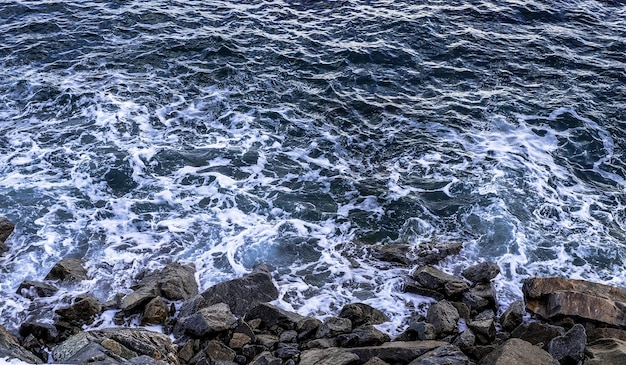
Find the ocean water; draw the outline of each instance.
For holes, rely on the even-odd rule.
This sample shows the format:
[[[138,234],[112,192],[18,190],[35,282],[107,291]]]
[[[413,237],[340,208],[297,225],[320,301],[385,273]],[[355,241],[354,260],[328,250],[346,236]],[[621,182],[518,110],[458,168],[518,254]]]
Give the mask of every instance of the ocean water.
[[[175,261],[194,262],[201,289],[248,272],[258,263],[268,263],[281,293],[277,305],[308,315],[334,315],[348,302],[362,301],[384,310],[392,319],[387,329],[394,333],[430,299],[402,292],[402,281],[413,268],[382,263],[371,257],[368,248],[405,243],[417,249],[431,242],[463,242],[463,251],[437,265],[452,274],[482,260],[496,261],[503,270],[495,282],[502,305],[521,298],[521,280],[533,275],[555,275],[599,281],[626,288],[626,8],[624,1],[362,1],[26,0],[0,1],[0,213],[17,224],[0,264],[0,324],[16,329],[33,303],[14,293],[22,280],[41,280],[59,258],[84,258],[92,279],[66,288],[36,306],[57,307],[79,293],[90,292],[103,301],[126,292],[138,273]]]

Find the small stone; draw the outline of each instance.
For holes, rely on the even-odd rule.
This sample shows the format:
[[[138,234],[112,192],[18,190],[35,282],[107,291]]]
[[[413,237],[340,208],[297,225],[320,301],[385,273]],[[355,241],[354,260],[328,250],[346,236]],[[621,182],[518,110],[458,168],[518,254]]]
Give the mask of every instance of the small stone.
[[[253,341],[252,340],[249,336],[243,333],[235,332],[229,342],[229,347],[236,350],[242,349],[244,346],[249,344]]]
[[[476,337],[472,331],[471,329],[467,329],[462,332],[453,340],[453,344],[457,346],[462,349],[466,349],[470,347],[475,345],[476,341]]]
[[[237,353],[225,345],[221,341],[213,340],[209,340],[204,349],[206,355],[212,362],[227,361],[233,361]]]
[[[257,338],[257,343],[262,346],[263,346],[269,350],[270,350],[274,349],[279,341],[278,337],[274,335],[270,334],[260,334],[256,336]]]
[[[298,334],[298,332],[294,330],[285,330],[280,334],[279,339],[280,342],[296,342]]]
[[[276,352],[276,356],[282,359],[287,359],[297,357],[300,353],[297,343],[279,343]]]
[[[283,364],[282,360],[276,357],[269,352],[264,352],[260,354],[249,364],[252,365],[281,365]]]
[[[500,268],[496,263],[492,262],[483,262],[467,268],[460,274],[464,277],[474,283],[488,283],[497,276],[500,272]]]

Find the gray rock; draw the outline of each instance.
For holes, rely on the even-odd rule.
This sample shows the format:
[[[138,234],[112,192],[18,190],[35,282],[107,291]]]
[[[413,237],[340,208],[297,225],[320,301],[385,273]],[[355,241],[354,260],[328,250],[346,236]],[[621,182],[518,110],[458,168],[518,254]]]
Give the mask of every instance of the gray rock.
[[[445,299],[445,295],[436,290],[426,288],[422,286],[416,281],[409,280],[403,284],[403,292],[416,294],[422,296],[429,297],[433,298],[438,301]]]
[[[279,342],[279,340],[278,336],[272,334],[266,333],[261,333],[256,336],[256,342],[260,345],[264,347],[269,350],[271,350],[275,348]]]
[[[204,351],[208,359],[209,359],[213,362],[226,361],[234,361],[236,355],[235,351],[234,351],[225,345],[220,341],[215,340],[211,340],[207,342],[204,348]]]
[[[352,324],[350,320],[346,318],[333,317],[329,317],[324,320],[322,325],[319,329],[316,335],[317,338],[328,338],[335,337],[342,334],[349,333],[352,329]]]
[[[540,322],[532,322],[530,323],[523,323],[511,332],[511,337],[520,339],[528,342],[534,345],[539,344],[546,346],[554,337],[565,335],[565,330],[561,327],[547,324]]]
[[[276,356],[282,359],[288,359],[297,357],[300,353],[300,351],[297,343],[279,343],[277,348],[275,352]]]
[[[453,341],[452,343],[462,349],[466,349],[475,345],[476,341],[476,337],[473,332],[469,329],[466,329],[458,335]]]
[[[378,247],[372,247],[371,252],[372,256],[378,260],[386,262],[399,263],[405,265],[410,265],[413,260],[408,256],[411,255],[411,249],[409,245],[403,244],[391,244]]]
[[[184,320],[184,332],[188,335],[195,338],[200,338],[235,328],[237,321],[236,317],[231,312],[227,304],[220,303],[202,309]]]
[[[20,325],[20,336],[25,338],[31,335],[38,339],[48,343],[52,343],[56,341],[59,335],[57,328],[52,324],[40,322],[35,320],[28,320]]]
[[[6,246],[5,242],[7,238],[11,235],[14,230],[14,224],[6,218],[1,216],[0,217],[0,255],[4,253],[9,250],[8,246]]]
[[[336,348],[329,348],[327,349],[319,349],[307,350],[301,353],[300,358],[300,365],[355,365],[359,363],[359,356],[353,353],[348,352],[342,349]]]
[[[279,336],[279,341],[287,343],[296,342],[298,336],[298,332],[295,330],[284,330]]]
[[[380,324],[388,321],[389,319],[383,312],[364,303],[352,303],[344,306],[338,316],[342,318],[350,319],[354,328],[368,324],[371,325]]]
[[[322,323],[319,319],[311,317],[306,317],[296,323],[295,328],[298,333],[297,341],[303,341],[309,339],[314,336],[317,332]]]
[[[0,325],[0,358],[17,359],[26,362],[26,363],[37,364],[43,363],[43,361],[32,353],[21,346],[16,338],[7,331],[4,327]]]
[[[60,308],[55,311],[61,318],[65,322],[72,326],[79,327],[86,324],[91,324],[94,320],[102,311],[102,305],[97,298],[89,295],[85,295],[76,298],[74,303],[67,307]]]
[[[483,344],[490,344],[494,340],[496,335],[495,320],[492,318],[486,318],[488,319],[474,320],[467,321],[467,325],[472,331],[475,335],[478,343]]]
[[[390,365],[390,364],[377,357],[375,357],[369,360],[365,363],[362,365]]]
[[[392,364],[407,364],[422,355],[434,349],[448,344],[447,342],[439,341],[395,341],[385,343],[379,346],[370,346],[345,349],[345,351],[358,355],[360,363],[364,363],[375,357]]]
[[[427,312],[426,320],[432,324],[438,336],[444,336],[458,332],[457,323],[460,318],[458,311],[451,302],[445,300],[431,304]]]
[[[458,242],[447,242],[443,243],[439,242],[432,242],[425,245],[420,246],[416,252],[417,256],[416,263],[420,265],[432,265],[437,263],[443,259],[449,256],[454,255],[459,253],[463,247],[462,243]]]
[[[54,295],[59,289],[50,284],[35,281],[25,280],[19,286],[16,293],[26,298],[33,299],[37,297],[49,297]]]
[[[267,303],[260,303],[248,312],[245,317],[246,320],[260,319],[262,327],[268,329],[277,326],[286,329],[295,329],[298,323],[306,319],[307,318],[294,312],[287,311]]]
[[[510,339],[485,356],[479,363],[479,365],[558,365],[558,362],[547,352],[529,343],[529,342],[518,339]]]
[[[555,337],[548,343],[547,350],[555,359],[559,361],[561,365],[576,365],[584,359],[584,354],[587,342],[587,336],[584,326],[580,324],[576,324],[562,336]]]
[[[626,364],[626,342],[616,339],[604,338],[595,341],[587,345],[584,363],[586,365],[621,365]]]
[[[264,352],[255,357],[254,360],[249,364],[252,365],[282,365],[282,362],[283,363],[281,359],[274,356],[269,352]]]
[[[413,273],[412,276],[419,284],[428,289],[436,290],[441,292],[448,298],[460,297],[462,293],[470,289],[469,284],[461,279],[446,273],[432,266],[428,265],[420,268]]]
[[[626,331],[624,330],[613,328],[595,328],[587,330],[587,341],[590,343],[602,338],[613,338],[621,340],[626,342]]]
[[[409,327],[407,328],[406,332],[412,333],[414,337],[414,340],[433,340],[437,338],[437,333],[435,327],[430,323],[423,321],[419,321],[417,322],[413,322],[409,323]]]
[[[64,282],[78,282],[87,279],[87,270],[83,266],[83,262],[81,259],[73,258],[65,258],[56,263],[52,268],[45,278],[45,280],[58,280]]]
[[[201,294],[208,304],[214,304],[222,302],[228,304],[234,314],[238,316],[243,316],[259,304],[272,301],[278,298],[278,291],[273,282],[270,274],[265,266],[259,266],[251,273],[242,277],[214,285]]]
[[[483,262],[472,266],[462,271],[461,275],[467,279],[474,283],[488,283],[497,276],[500,272],[500,268],[496,263],[490,262]]]
[[[457,347],[453,345],[444,345],[426,353],[411,362],[409,365],[469,365],[470,362],[467,356]]]
[[[168,307],[166,305],[163,301],[161,297],[156,297],[147,303],[141,317],[141,325],[154,325],[163,324],[167,318],[169,313]]]
[[[524,305],[523,301],[519,300],[512,303],[505,311],[500,318],[500,322],[502,327],[505,331],[511,331],[513,330],[522,323],[525,312]]]
[[[374,346],[379,345],[390,341],[390,337],[370,324],[355,328],[351,333],[344,334],[337,336],[337,340],[340,347]]]

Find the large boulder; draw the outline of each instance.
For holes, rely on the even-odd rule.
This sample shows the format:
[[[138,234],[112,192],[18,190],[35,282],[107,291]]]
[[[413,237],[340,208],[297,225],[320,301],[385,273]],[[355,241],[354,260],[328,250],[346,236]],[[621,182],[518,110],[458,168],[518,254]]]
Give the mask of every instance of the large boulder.
[[[512,303],[503,313],[500,318],[500,323],[502,327],[505,331],[512,331],[523,322],[523,318],[525,314],[524,303],[520,300]]]
[[[437,348],[422,355],[413,361],[408,365],[469,365],[470,361],[466,355],[457,347],[453,345],[446,345]]]
[[[580,324],[576,324],[562,336],[555,337],[548,343],[547,350],[555,359],[559,361],[561,365],[577,365],[584,359],[584,355],[587,339],[585,328]]]
[[[184,320],[184,330],[187,335],[197,338],[201,338],[207,336],[212,335],[232,329],[236,327],[237,320],[225,303],[220,303],[201,309]]]
[[[1,216],[0,217],[0,255],[7,251],[8,251],[8,246],[5,245],[5,243],[6,239],[10,236],[14,229],[14,224],[6,218]]]
[[[433,304],[428,309],[426,318],[428,323],[432,324],[437,335],[441,337],[458,332],[457,322],[460,318],[459,312],[453,304],[446,300],[444,300]]]
[[[278,298],[278,290],[274,284],[270,274],[266,266],[260,265],[253,270],[253,272],[242,277],[217,284],[209,288],[201,294],[208,304],[227,303],[234,314],[238,316],[243,316],[260,303],[270,302]]]
[[[57,293],[58,289],[54,286],[50,284],[36,281],[24,280],[19,286],[16,293],[26,298],[33,299],[37,297],[50,297]]]
[[[488,283],[497,276],[500,272],[500,268],[496,263],[490,262],[483,262],[469,267],[462,271],[461,275],[467,279],[474,283]]]
[[[27,363],[36,364],[44,363],[43,361],[32,353],[21,346],[16,337],[8,332],[4,327],[0,325],[0,359],[3,358],[11,360],[12,359],[17,359]]]
[[[479,365],[560,365],[550,354],[526,341],[518,339],[509,339],[501,345],[480,360]]]
[[[344,306],[339,314],[339,317],[350,319],[354,328],[363,325],[374,325],[383,323],[389,320],[387,316],[383,312],[364,303],[351,303]]]
[[[621,365],[626,364],[626,342],[616,339],[604,338],[595,341],[587,345],[585,352],[585,358],[584,365]]]
[[[525,279],[523,286],[523,291],[527,310],[546,319],[552,319],[566,317],[571,317],[598,322],[615,327],[626,327],[626,291],[616,287],[582,280],[576,280],[559,277],[540,278],[536,277]]]
[[[351,353],[358,355],[360,363],[366,362],[375,357],[392,364],[406,364],[426,353],[437,348],[448,344],[447,342],[439,341],[394,341],[385,343],[379,346],[358,347],[346,349],[345,350]]]
[[[534,345],[537,344],[543,344],[545,347],[553,338],[565,335],[565,331],[562,327],[539,322],[532,322],[528,323],[523,323],[516,328],[511,333],[511,337],[520,339],[528,342]]]
[[[438,291],[444,294],[448,298],[452,298],[459,297],[463,292],[468,291],[470,287],[468,283],[461,279],[446,273],[430,265],[427,265],[420,268],[413,273],[412,276],[419,284],[425,288]]]
[[[65,258],[56,263],[52,268],[45,278],[45,280],[56,280],[64,282],[78,282],[87,279],[87,271],[82,264],[84,264],[83,260],[76,258]]]
[[[289,330],[296,329],[299,333],[298,324],[306,320],[307,318],[297,313],[285,310],[268,303],[260,303],[253,308],[245,315],[245,319],[248,321],[257,319],[260,320],[260,327],[266,329],[270,329],[275,327],[279,327],[284,330]],[[315,320],[315,331],[320,326],[321,322]]]
[[[331,348],[327,349],[315,349],[301,352],[299,365],[355,365],[359,363],[359,356],[353,353],[337,348]]]
[[[350,320],[346,318],[332,317],[332,316],[325,319],[322,324],[319,328],[316,337],[319,338],[330,338],[335,337],[342,334],[350,333],[352,329],[352,324]]]

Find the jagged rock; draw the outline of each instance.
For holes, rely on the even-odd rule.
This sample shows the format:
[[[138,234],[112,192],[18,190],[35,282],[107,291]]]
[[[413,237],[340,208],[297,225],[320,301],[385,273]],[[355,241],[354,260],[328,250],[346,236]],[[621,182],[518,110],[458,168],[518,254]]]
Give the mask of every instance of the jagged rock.
[[[282,360],[274,356],[269,352],[264,352],[260,354],[249,364],[252,365],[282,365]]]
[[[462,349],[466,349],[470,347],[475,345],[476,341],[476,337],[472,331],[471,329],[466,329],[458,335],[453,341],[452,343]]]
[[[154,325],[163,324],[167,318],[169,313],[168,307],[166,305],[163,301],[161,297],[156,297],[146,304],[144,311],[141,317],[141,325]]]
[[[463,349],[463,351],[470,359],[476,363],[480,362],[486,355],[494,351],[498,347],[494,343],[489,345],[479,345],[471,346],[467,348]]]
[[[381,261],[403,264],[404,265],[412,265],[416,264],[420,266],[436,264],[443,259],[451,255],[458,254],[463,247],[462,243],[456,242],[439,243],[432,242],[425,243],[414,249],[410,245],[402,244],[394,244],[377,247],[372,247],[371,252],[373,257]]]
[[[479,365],[558,365],[558,362],[550,354],[526,341],[518,339],[510,339],[485,356],[480,360]]]
[[[281,333],[280,332],[279,341],[281,342],[285,342],[287,343],[292,342],[296,342],[298,336],[298,332],[295,330],[286,330]]]
[[[576,324],[562,336],[555,337],[548,343],[547,350],[555,359],[559,361],[561,365],[576,365],[584,359],[584,355],[587,339],[585,328],[580,324]]]
[[[339,335],[337,338],[338,343],[340,347],[374,346],[379,345],[390,341],[390,337],[386,334],[376,328],[372,325],[365,325],[356,328],[351,333]]]
[[[286,329],[295,329],[298,323],[306,319],[307,318],[294,312],[287,311],[267,303],[260,303],[250,310],[245,316],[246,320],[260,319],[263,328],[270,328],[277,326]]]
[[[500,268],[496,263],[490,262],[483,262],[472,266],[462,271],[461,275],[470,281],[474,283],[488,283],[497,276],[500,272]]]
[[[322,325],[319,329],[316,335],[317,338],[331,337],[335,337],[342,334],[349,333],[352,329],[352,324],[350,320],[346,318],[332,317],[327,317],[324,321]]]
[[[443,259],[449,256],[454,255],[459,253],[463,247],[462,243],[458,242],[452,242],[440,243],[432,242],[425,245],[423,245],[416,250],[417,256],[416,263],[420,265],[432,265],[437,263]]]
[[[613,338],[621,340],[626,342],[626,331],[614,328],[596,328],[587,330],[587,338],[588,342],[592,342],[602,338]]]
[[[55,312],[62,318],[62,320],[68,323],[72,326],[79,327],[86,324],[91,324],[94,320],[102,311],[102,305],[97,298],[89,295],[85,295],[76,298],[74,303],[67,307],[57,309]]]
[[[20,345],[17,339],[6,330],[6,328],[0,325],[0,358],[13,359],[17,359],[26,362],[26,363],[37,364],[43,363],[43,361],[32,353]]]
[[[490,301],[485,298],[479,296],[472,292],[468,291],[462,294],[462,302],[468,306],[472,312],[476,312],[488,307]]]
[[[362,365],[390,365],[390,364],[377,357],[375,357],[369,360],[365,363]]]
[[[359,356],[353,353],[348,352],[342,349],[336,348],[329,348],[327,349],[319,349],[307,350],[301,353],[300,358],[300,365],[354,365],[359,363]]]
[[[430,297],[438,301],[445,299],[445,295],[434,289],[429,289],[422,286],[417,281],[409,280],[403,284],[403,292],[416,294],[421,296]]]
[[[228,345],[231,348],[235,350],[239,350],[243,348],[244,346],[249,344],[252,343],[252,338],[247,335],[243,333],[235,332],[231,338]]]
[[[409,245],[403,244],[392,244],[378,247],[372,247],[371,252],[372,256],[378,260],[386,262],[399,263],[405,265],[410,265],[414,261],[408,257],[411,255],[411,249]]]
[[[580,280],[567,279],[559,277],[549,278],[529,278],[524,281],[523,290],[527,310],[547,319],[569,316],[598,322],[617,327],[626,327],[626,291],[612,286]]]
[[[432,304],[428,309],[426,318],[429,323],[432,324],[438,336],[445,336],[457,332],[457,323],[460,318],[458,311],[451,302],[445,300]]]
[[[6,239],[11,235],[14,229],[14,224],[5,217],[0,216],[0,255],[8,251],[9,248],[5,244]]]
[[[513,330],[522,323],[525,312],[524,305],[523,301],[519,300],[512,303],[505,311],[500,318],[500,322],[502,327],[505,331],[511,331]]]
[[[81,259],[73,258],[65,258],[56,263],[52,268],[45,278],[45,280],[57,280],[65,282],[76,282],[88,279],[87,278],[87,270],[83,266],[83,262]]]
[[[479,343],[484,344],[490,344],[494,340],[496,335],[495,320],[492,318],[486,318],[488,319],[471,320],[467,322],[467,326],[471,329]]]
[[[319,319],[311,317],[306,317],[295,324],[295,329],[298,333],[297,340],[302,341],[309,339],[314,336],[317,332],[322,323]]]
[[[209,340],[205,346],[204,351],[208,359],[210,359],[213,363],[221,361],[232,361],[235,359],[236,355],[235,351],[234,351],[225,345],[221,342],[216,340]]]
[[[303,349],[321,349],[337,347],[338,346],[337,339],[335,338],[322,338],[318,339],[315,339],[307,342],[303,347]]]
[[[34,336],[37,339],[42,340],[47,343],[51,343],[56,342],[59,335],[57,328],[53,325],[48,323],[44,323],[34,320],[28,320],[20,325],[20,334],[24,339],[30,335]]]
[[[220,303],[201,309],[184,320],[184,332],[188,335],[197,338],[203,337],[225,331],[236,327],[237,321],[236,317],[231,312],[227,304]]]
[[[448,344],[447,342],[439,341],[396,341],[385,343],[379,346],[358,347],[344,350],[357,355],[361,364],[375,357],[392,364],[406,364],[420,356],[434,349]]]
[[[141,329],[113,328],[102,330],[81,332],[72,336],[55,348],[52,353],[53,361],[60,363],[80,363],[113,364],[124,363],[127,359],[122,355],[130,357],[136,353],[138,358],[144,355],[150,357],[155,364],[162,360],[165,364],[178,365],[179,363],[176,357],[176,348],[169,337],[163,334]],[[146,358],[138,359],[134,356],[131,360],[142,363]]]
[[[467,356],[457,347],[453,345],[444,345],[426,353],[414,360],[408,365],[469,365],[470,362]]]
[[[282,359],[288,359],[297,357],[300,353],[299,347],[297,343],[279,343],[277,348],[275,352],[276,356]]]
[[[538,322],[532,322],[530,323],[523,323],[511,332],[511,337],[520,339],[528,342],[534,345],[537,344],[543,344],[545,347],[554,337],[565,335],[565,330],[561,327]]]
[[[267,333],[261,333],[256,336],[256,342],[267,349],[270,350],[274,349],[279,342],[279,338],[275,335]]]
[[[595,341],[587,345],[585,352],[585,356],[584,365],[621,365],[626,364],[626,342],[616,339],[608,338],[604,338]]]
[[[259,304],[269,302],[278,298],[278,291],[273,282],[268,269],[262,265],[253,270],[253,272],[240,278],[235,279],[217,284],[209,288],[201,294],[208,304],[214,304],[222,302],[228,304],[234,314],[238,316],[243,316]]]
[[[339,314],[339,317],[350,319],[354,328],[368,324],[371,325],[380,324],[388,321],[389,319],[383,312],[364,303],[352,303],[344,306]]]
[[[411,275],[419,284],[428,289],[436,290],[442,292],[447,298],[451,298],[459,296],[470,288],[468,283],[456,277],[446,273],[432,266],[427,265],[420,268]]]
[[[430,323],[423,321],[413,321],[409,323],[407,329],[395,340],[402,341],[429,340],[433,340],[437,338],[437,334],[434,326]]]
[[[35,281],[25,280],[19,286],[16,293],[24,297],[29,299],[33,299],[37,297],[49,297],[54,295],[59,289],[50,284]]]

